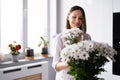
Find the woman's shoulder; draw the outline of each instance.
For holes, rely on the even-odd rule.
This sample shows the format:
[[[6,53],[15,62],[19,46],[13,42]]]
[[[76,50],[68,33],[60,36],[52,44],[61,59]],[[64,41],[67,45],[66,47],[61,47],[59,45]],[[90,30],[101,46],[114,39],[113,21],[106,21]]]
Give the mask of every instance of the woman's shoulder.
[[[90,36],[90,34],[88,33],[86,33],[85,36]]]
[[[84,35],[83,40],[91,40],[91,36],[87,33],[85,34]]]
[[[58,41],[62,40],[61,39],[62,33],[58,33],[53,36],[53,40]]]
[[[62,35],[62,33],[59,33],[55,35],[54,38],[56,38],[56,39],[61,37]]]

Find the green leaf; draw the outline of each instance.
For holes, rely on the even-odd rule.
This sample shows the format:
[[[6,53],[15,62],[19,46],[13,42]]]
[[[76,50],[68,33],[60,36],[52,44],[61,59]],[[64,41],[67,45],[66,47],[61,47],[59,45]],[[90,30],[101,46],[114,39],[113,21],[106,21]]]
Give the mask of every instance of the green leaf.
[[[44,47],[47,47],[49,43],[42,35],[41,38],[40,36],[41,41],[38,45],[39,48],[42,44],[43,42]]]

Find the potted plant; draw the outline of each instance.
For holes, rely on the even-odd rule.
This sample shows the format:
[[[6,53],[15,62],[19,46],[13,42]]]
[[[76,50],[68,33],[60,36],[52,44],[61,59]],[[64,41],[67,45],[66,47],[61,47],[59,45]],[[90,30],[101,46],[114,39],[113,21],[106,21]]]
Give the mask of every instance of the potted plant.
[[[18,62],[18,55],[20,54],[19,50],[21,49],[21,45],[19,44],[15,41],[14,40],[12,44],[11,42],[8,46],[10,49],[10,54],[11,54],[13,58],[13,62]]]
[[[44,55],[48,55],[48,46],[49,42],[42,36],[39,38],[41,39],[39,44],[38,45],[39,48],[41,45],[42,47],[42,53],[40,54]],[[42,46],[42,45],[43,45],[44,46]]]

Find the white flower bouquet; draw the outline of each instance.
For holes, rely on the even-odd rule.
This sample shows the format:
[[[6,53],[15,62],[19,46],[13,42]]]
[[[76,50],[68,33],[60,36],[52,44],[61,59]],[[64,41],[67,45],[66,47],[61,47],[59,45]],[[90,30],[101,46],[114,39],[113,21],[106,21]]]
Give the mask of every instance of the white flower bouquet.
[[[70,66],[70,70],[69,70],[68,74],[72,75],[75,79],[76,80],[97,80],[101,79],[96,75],[100,74],[100,73],[105,71],[104,67],[103,67],[107,61],[108,63],[110,59],[114,61],[115,61],[114,59],[114,55],[118,54],[117,53],[111,46],[106,43],[102,43],[88,40],[84,41],[82,41],[78,42],[76,38],[83,32],[77,28],[73,28],[69,30],[64,33],[61,38],[62,38],[64,42],[66,45],[61,52],[61,61],[66,63]]]
[[[100,43],[93,41],[82,41],[80,42],[76,43],[78,44],[73,44],[66,47],[62,50],[61,55],[62,62],[68,63],[70,67],[70,71],[67,73],[70,74],[73,76],[74,76],[75,80],[97,80],[100,79],[96,76],[99,74],[104,71],[105,71],[103,67],[107,61],[108,63],[110,58],[112,60],[114,61],[114,55],[118,54],[117,53],[112,47],[105,43]]]
[[[77,43],[78,42],[77,37],[81,35],[82,35],[83,32],[78,28],[74,27],[76,28],[72,28],[67,30],[63,33],[61,37],[63,40],[65,44],[65,46],[70,45],[74,43]]]

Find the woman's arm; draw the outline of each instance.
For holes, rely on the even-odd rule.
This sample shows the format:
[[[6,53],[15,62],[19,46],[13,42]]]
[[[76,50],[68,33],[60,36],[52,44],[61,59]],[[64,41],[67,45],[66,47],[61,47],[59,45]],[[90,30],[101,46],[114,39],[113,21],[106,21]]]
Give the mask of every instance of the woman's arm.
[[[56,37],[54,46],[53,47],[54,50],[53,55],[53,60],[52,64],[53,68],[57,71],[59,71],[68,67],[68,64],[66,64],[62,62],[61,63],[61,59],[60,55],[61,51],[64,47],[63,48],[63,43],[61,39],[61,34],[58,34]]]

